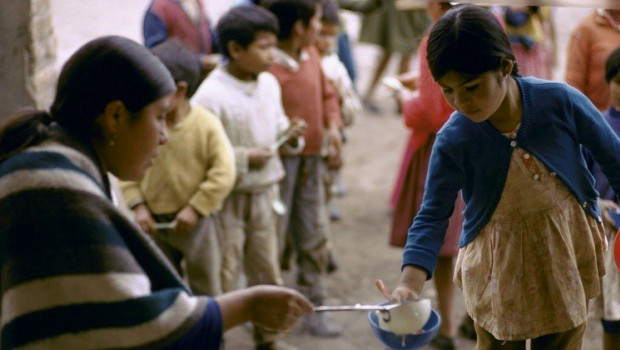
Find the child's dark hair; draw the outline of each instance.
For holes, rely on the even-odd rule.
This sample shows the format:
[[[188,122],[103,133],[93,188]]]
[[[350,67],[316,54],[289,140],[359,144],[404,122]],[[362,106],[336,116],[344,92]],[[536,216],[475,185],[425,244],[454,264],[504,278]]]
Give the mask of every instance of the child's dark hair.
[[[155,46],[151,50],[154,55],[159,58],[171,74],[176,84],[182,81],[187,83],[187,90],[186,94],[187,98],[191,98],[198,88],[200,83],[201,69],[200,63],[198,57],[190,51],[176,38],[171,38]]]
[[[323,0],[322,12],[322,16],[321,21],[329,23],[335,25],[340,25],[340,19],[338,14],[339,6],[335,0]]]
[[[239,43],[243,48],[247,48],[255,39],[258,32],[270,32],[276,35],[279,33],[278,20],[272,13],[258,6],[242,6],[233,8],[224,15],[219,21],[216,27],[221,53],[226,57],[230,58],[230,54],[228,50],[228,44],[233,41]]]
[[[427,50],[427,61],[434,79],[438,80],[449,71],[454,71],[469,76],[476,76],[488,71],[499,69],[502,57],[514,61],[516,60],[511,48],[510,42],[501,25],[494,15],[489,11],[478,6],[472,5],[459,5],[454,7],[445,14],[441,18],[432,28],[429,35]],[[512,76],[519,76],[516,61],[512,71]]]
[[[611,82],[620,70],[620,47],[619,47],[611,53],[606,63],[606,67],[605,78],[608,83]]]
[[[285,40],[291,37],[294,24],[299,20],[301,20],[304,26],[308,26],[312,17],[316,14],[317,5],[321,4],[323,0],[266,0],[263,6],[277,17],[280,29],[278,35],[278,40]]]

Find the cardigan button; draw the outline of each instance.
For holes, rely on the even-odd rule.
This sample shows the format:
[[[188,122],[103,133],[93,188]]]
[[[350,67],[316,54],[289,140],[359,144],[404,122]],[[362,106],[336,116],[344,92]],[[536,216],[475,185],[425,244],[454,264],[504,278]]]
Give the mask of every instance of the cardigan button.
[[[523,156],[523,158],[527,160],[530,159],[530,155],[529,153],[525,153]]]
[[[535,174],[533,177],[534,180],[538,181],[540,179],[540,175],[539,174]]]
[[[551,172],[550,174],[552,177],[556,177],[557,174],[555,172]]]
[[[510,146],[514,148],[515,147],[517,146],[517,142],[513,140],[513,141],[510,142]]]
[[[587,202],[583,202],[582,205],[583,208],[587,208],[588,207],[588,203]]]

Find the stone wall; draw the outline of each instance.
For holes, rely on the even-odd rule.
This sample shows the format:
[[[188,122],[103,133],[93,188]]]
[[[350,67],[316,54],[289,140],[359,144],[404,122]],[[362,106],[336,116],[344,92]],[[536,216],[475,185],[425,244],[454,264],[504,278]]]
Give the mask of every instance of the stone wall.
[[[56,75],[54,64],[56,57],[56,40],[53,28],[49,0],[2,0],[0,4],[0,118],[4,118],[9,113],[17,108],[28,107],[47,108],[52,100]]]

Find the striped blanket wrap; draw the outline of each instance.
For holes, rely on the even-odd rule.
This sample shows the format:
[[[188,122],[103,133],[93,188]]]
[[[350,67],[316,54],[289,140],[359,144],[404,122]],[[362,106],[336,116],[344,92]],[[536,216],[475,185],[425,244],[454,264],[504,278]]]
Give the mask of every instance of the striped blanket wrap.
[[[49,140],[10,158],[0,165],[0,247],[2,302],[1,307],[1,349],[145,349],[172,348],[203,320],[210,298],[192,296],[151,240],[114,206],[106,194],[101,173],[91,158],[71,147]]]

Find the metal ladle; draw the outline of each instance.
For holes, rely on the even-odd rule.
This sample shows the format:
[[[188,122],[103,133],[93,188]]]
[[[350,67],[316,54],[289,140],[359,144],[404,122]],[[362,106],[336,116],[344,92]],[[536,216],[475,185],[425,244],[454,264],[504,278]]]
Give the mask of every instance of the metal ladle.
[[[391,316],[389,311],[403,305],[401,304],[371,305],[365,305],[357,303],[359,304],[344,306],[320,306],[314,307],[314,312],[329,312],[352,311],[377,311],[381,312],[382,317],[385,322],[389,322],[391,320]]]

